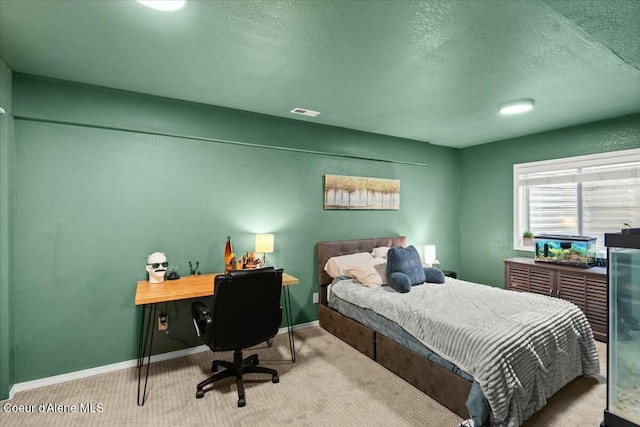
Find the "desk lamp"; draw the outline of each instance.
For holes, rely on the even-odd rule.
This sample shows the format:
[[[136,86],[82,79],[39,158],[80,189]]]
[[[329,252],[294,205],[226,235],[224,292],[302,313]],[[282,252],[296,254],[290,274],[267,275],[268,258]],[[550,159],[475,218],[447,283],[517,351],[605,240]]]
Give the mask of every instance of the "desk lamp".
[[[263,267],[266,266],[267,258],[266,254],[274,252],[274,234],[256,234],[255,239],[255,253],[262,253],[263,255],[261,266]]]

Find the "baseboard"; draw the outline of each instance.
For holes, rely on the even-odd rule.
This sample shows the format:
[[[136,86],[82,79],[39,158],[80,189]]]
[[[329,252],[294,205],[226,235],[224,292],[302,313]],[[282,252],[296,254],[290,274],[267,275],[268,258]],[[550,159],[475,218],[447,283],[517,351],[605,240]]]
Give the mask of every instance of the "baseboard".
[[[306,329],[312,327],[317,327],[319,326],[319,322],[320,321],[316,320],[315,321],[309,322],[302,324],[294,325],[292,329],[295,330]],[[279,334],[286,333],[288,328],[284,327],[286,328],[281,328],[278,333]]]
[[[54,376],[15,384],[10,388],[8,400],[11,400],[17,392],[33,389],[83,378],[137,366],[137,359],[125,361],[93,368]],[[199,346],[155,355],[151,355],[151,363],[167,360],[199,353],[205,351],[210,351],[206,345]],[[320,326],[318,320],[293,326],[294,331],[311,327]],[[285,334],[289,331],[285,328],[280,328],[277,335]]]

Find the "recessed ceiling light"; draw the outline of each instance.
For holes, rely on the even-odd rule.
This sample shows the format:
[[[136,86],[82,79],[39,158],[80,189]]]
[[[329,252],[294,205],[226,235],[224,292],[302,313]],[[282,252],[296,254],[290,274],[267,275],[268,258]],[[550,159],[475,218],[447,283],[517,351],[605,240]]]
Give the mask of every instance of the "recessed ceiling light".
[[[533,100],[529,99],[523,99],[525,100],[520,100],[507,103],[500,107],[499,113],[505,115],[509,115],[523,113],[529,111],[533,109],[535,104]]]
[[[165,11],[176,11],[182,8],[186,4],[186,0],[136,0],[141,4],[148,7],[156,10]]]
[[[289,112],[302,115],[313,117],[315,117],[321,113],[319,112],[302,108],[295,108]]]

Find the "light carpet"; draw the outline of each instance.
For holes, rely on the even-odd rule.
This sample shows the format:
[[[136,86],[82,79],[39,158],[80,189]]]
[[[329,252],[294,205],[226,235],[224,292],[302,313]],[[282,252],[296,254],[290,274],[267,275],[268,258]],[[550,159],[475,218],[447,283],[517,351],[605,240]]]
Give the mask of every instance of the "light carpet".
[[[140,408],[136,403],[137,369],[132,368],[17,393],[13,399],[2,404],[33,406],[35,413],[7,413],[0,406],[0,426],[191,426],[209,425],[222,426],[412,426],[455,427],[461,420],[458,416],[337,338],[317,326],[295,331],[297,361],[291,364],[287,334],[276,336],[273,348],[262,345],[245,352],[245,356],[258,352],[261,364],[279,370],[280,383],[272,384],[268,375],[249,374],[245,376],[246,407],[238,408],[236,387],[233,378],[219,382],[201,399],[195,399],[196,384],[208,377],[212,359],[232,360],[232,353],[217,353],[205,352],[151,364],[146,404]],[[601,375],[596,378],[578,378],[552,397],[546,406],[527,421],[524,426],[597,426],[602,419],[606,390],[604,381],[606,345],[598,343],[601,362]],[[38,412],[41,404],[65,405],[76,408],[76,412]],[[90,402],[94,412],[80,413],[80,404],[86,410]]]

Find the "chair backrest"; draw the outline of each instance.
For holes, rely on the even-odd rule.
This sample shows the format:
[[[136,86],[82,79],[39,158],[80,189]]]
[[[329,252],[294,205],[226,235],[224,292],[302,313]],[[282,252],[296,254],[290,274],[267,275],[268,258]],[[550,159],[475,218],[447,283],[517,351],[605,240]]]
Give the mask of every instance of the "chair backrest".
[[[244,270],[216,276],[212,306],[212,331],[207,343],[212,350],[221,351],[246,348],[263,342],[272,337],[278,332],[282,319],[282,311],[280,305],[280,301],[282,285],[282,269],[276,270],[270,268],[252,270]]]

